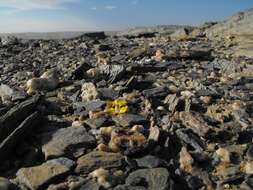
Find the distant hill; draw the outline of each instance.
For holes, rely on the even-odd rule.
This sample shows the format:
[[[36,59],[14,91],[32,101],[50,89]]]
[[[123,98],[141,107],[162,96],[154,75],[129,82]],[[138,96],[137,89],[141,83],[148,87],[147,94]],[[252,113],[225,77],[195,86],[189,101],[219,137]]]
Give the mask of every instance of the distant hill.
[[[213,26],[206,31],[206,34],[209,38],[214,39],[223,39],[227,40],[229,38],[233,38],[234,42],[238,45],[234,47],[234,52],[236,55],[243,56],[253,57],[253,8],[246,11],[238,13],[229,18],[224,21],[217,24]]]

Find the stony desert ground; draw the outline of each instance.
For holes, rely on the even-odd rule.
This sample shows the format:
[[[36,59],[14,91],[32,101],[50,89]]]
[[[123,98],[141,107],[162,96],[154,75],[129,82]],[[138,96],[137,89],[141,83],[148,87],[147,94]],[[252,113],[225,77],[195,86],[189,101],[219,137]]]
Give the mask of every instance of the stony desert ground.
[[[36,34],[2,35],[0,45],[0,190],[18,189],[23,190],[99,190],[107,189],[116,190],[208,190],[216,189],[243,190],[253,189],[253,130],[252,126],[253,116],[253,9],[237,14],[221,22],[206,23],[198,27],[178,26],[141,27],[122,32],[109,33],[99,32],[60,34]]]

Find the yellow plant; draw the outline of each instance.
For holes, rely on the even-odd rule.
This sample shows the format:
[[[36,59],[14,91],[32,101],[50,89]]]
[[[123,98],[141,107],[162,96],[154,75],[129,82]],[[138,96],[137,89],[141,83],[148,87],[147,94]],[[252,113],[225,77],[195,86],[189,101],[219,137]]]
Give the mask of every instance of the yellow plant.
[[[127,102],[126,100],[119,99],[121,100],[108,101],[106,106],[105,111],[106,112],[112,115],[117,115],[126,113],[128,111],[128,107]]]

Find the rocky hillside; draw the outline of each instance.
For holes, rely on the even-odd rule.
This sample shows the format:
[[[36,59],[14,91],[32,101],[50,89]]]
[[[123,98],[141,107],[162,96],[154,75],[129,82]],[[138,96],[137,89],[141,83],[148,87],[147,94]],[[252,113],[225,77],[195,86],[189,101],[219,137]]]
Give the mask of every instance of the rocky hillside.
[[[217,39],[221,40],[221,39],[225,42],[223,43],[228,43],[232,45],[231,50],[233,50],[230,52],[238,56],[244,56],[253,57],[253,9],[250,9],[250,10],[236,14],[225,21],[217,24],[213,26],[209,29],[206,32],[207,36],[212,39]]]

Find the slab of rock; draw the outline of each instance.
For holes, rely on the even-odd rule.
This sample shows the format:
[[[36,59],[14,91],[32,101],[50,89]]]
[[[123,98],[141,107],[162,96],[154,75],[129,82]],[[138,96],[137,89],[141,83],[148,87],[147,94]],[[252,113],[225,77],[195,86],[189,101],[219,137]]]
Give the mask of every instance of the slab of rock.
[[[142,158],[136,159],[136,161],[139,167],[150,168],[156,168],[165,164],[166,163],[162,160],[156,157],[151,155],[148,155]]]
[[[119,92],[113,89],[109,88],[99,88],[98,90],[100,94],[101,98],[101,99],[106,100],[111,100],[115,99],[119,96]]]
[[[67,127],[69,128],[64,128],[57,130],[53,132],[47,133],[43,135],[43,140],[42,150],[45,155],[46,159],[64,156],[70,157],[74,157],[78,156],[83,153],[86,149],[90,148],[95,145],[95,138],[87,132],[85,128],[81,127]]]
[[[8,137],[1,143],[0,144],[0,161],[2,161],[8,157],[12,152],[17,144],[23,139],[32,131],[34,127],[36,127],[39,122],[40,124],[41,118],[41,117],[36,111],[35,113],[26,118]]]
[[[26,185],[29,189],[34,190],[41,189],[45,189],[46,186],[53,182],[58,180],[62,177],[63,177],[70,172],[75,163],[71,160],[66,158],[61,158],[57,159],[51,160],[39,166],[30,167],[28,168],[21,168],[17,173],[17,178],[19,182]]]
[[[152,98],[165,97],[168,93],[168,89],[165,87],[156,87],[156,88],[145,90],[143,92],[144,96],[146,96],[148,98]]]
[[[121,154],[117,153],[113,153],[98,151],[93,151],[81,157],[77,160],[77,166],[75,171],[78,173],[82,173],[86,174],[91,172],[99,168],[109,169],[112,168],[117,168],[121,166],[122,166],[124,157]]]
[[[146,187],[147,184],[147,190],[166,190],[170,188],[170,178],[169,180],[170,175],[167,169],[163,168],[157,168],[155,169],[141,169],[131,173],[126,180],[126,184],[132,186],[142,186]]]
[[[123,114],[112,118],[115,123],[123,127],[127,127],[135,124],[145,124],[147,121],[143,116],[134,114]]]
[[[35,96],[21,103],[14,107],[1,117],[0,118],[0,142],[13,132],[23,120],[24,120],[35,111],[36,106],[40,98],[39,96]]]
[[[98,111],[102,109],[102,108],[106,103],[103,101],[97,100],[93,100],[95,101],[91,101],[84,103],[84,108],[85,106],[86,111]]]
[[[84,121],[85,123],[85,124],[94,129],[100,128],[101,127],[108,123],[108,119],[105,115],[104,117],[94,118],[92,119],[88,119]]]

